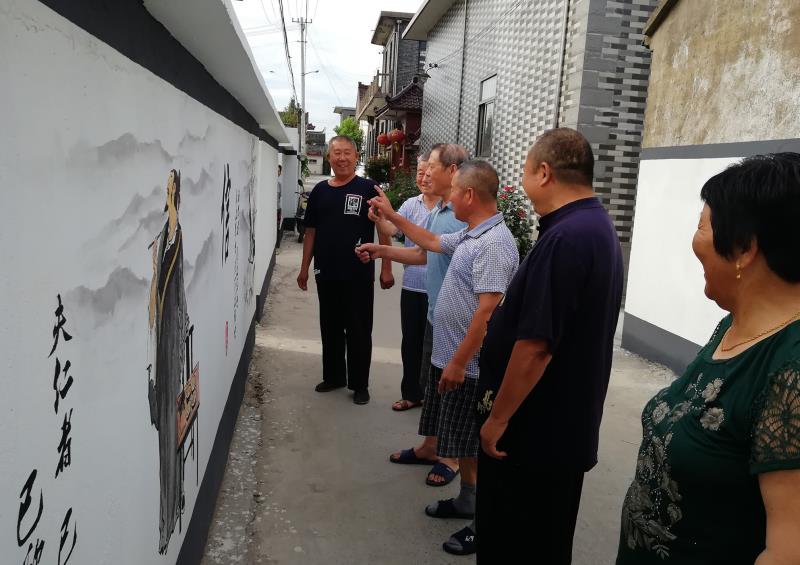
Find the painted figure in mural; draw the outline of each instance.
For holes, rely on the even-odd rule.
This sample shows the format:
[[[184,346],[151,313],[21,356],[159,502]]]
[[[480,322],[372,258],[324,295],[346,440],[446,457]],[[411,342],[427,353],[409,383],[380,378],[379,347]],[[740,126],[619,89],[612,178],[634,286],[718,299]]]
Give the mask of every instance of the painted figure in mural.
[[[151,244],[153,251],[153,276],[151,287],[149,309],[149,326],[151,347],[149,395],[151,422],[158,431],[159,441],[160,513],[159,530],[160,534],[159,553],[165,553],[176,522],[183,508],[183,455],[178,443],[176,400],[181,392],[185,358],[185,340],[187,333],[187,310],[183,274],[183,253],[182,230],[177,218],[180,204],[180,173],[173,169],[168,176],[165,211],[169,217],[157,238]]]

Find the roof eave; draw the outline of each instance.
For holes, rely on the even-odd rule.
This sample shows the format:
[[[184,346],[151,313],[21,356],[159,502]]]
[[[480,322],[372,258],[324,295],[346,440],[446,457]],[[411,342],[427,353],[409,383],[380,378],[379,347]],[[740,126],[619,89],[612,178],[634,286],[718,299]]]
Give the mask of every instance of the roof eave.
[[[652,38],[658,29],[668,16],[670,12],[680,0],[661,0],[646,23],[644,30],[644,44],[649,47]]]
[[[145,7],[197,60],[201,62],[212,77],[236,99],[253,117],[262,129],[280,144],[289,142],[277,110],[261,74],[257,69],[254,58],[230,0],[144,0]],[[207,30],[201,34],[196,33],[198,29]]]
[[[382,30],[382,24],[386,21],[390,22],[393,26],[397,20],[410,20],[414,15],[414,13],[387,11],[381,11],[377,21],[373,35],[371,40],[371,44],[381,46],[385,46],[391,33],[384,33]]]
[[[367,103],[365,103],[360,113],[356,114],[356,120],[359,121],[366,117],[375,116],[375,113],[378,107],[379,108],[378,104],[385,105],[385,97],[381,96],[372,96]]]
[[[425,0],[413,17],[407,26],[402,36],[402,39],[407,39],[423,41],[427,40],[428,33],[438,22],[450,8],[456,0]]]

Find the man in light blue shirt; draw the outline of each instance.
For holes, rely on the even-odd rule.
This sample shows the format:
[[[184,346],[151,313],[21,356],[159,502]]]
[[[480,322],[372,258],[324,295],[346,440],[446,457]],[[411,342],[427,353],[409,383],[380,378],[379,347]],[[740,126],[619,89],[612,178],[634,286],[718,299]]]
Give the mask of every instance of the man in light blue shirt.
[[[432,210],[425,227],[428,231],[438,234],[455,233],[466,227],[465,223],[456,218],[450,198],[453,179],[460,165],[468,159],[467,151],[461,146],[453,144],[437,144],[431,149],[426,176],[432,190],[441,200]],[[448,485],[459,472],[458,458],[452,457],[437,457],[438,409],[439,394],[425,394],[418,432],[425,438],[420,445],[393,453],[389,457],[391,462],[403,464],[434,464],[426,478],[426,484],[433,486]],[[427,264],[426,285],[428,300],[427,320],[423,344],[420,372],[420,384],[423,391],[428,388],[433,344],[433,314],[437,299],[451,259],[450,255],[426,251],[416,247],[395,250],[408,259],[400,262],[407,264]],[[392,223],[371,214],[381,233],[393,233],[398,228]]]
[[[474,518],[479,438],[475,414],[478,397],[478,356],[489,318],[504,294],[519,264],[519,258],[516,243],[496,207],[498,177],[492,166],[483,161],[468,161],[461,166],[454,178],[450,204],[458,218],[467,222],[468,226],[455,233],[437,235],[412,224],[394,212],[383,193],[369,202],[424,250],[452,257],[441,286],[433,313],[433,339],[432,364],[423,410],[423,421],[429,405],[438,409],[437,419],[438,457],[458,457],[462,478],[459,496],[429,505],[425,514],[438,518]],[[443,545],[446,551],[459,554],[474,553],[476,536],[474,522],[456,533]],[[416,259],[408,253],[402,254],[387,246],[368,244],[356,248],[363,260],[381,257],[402,262]],[[438,402],[429,402],[430,397],[439,397]]]
[[[402,399],[393,403],[392,409],[396,411],[404,411],[422,405],[423,393],[424,389],[421,385],[420,370],[422,363],[424,339],[427,322],[428,300],[426,281],[426,265],[404,265],[404,270],[400,306],[402,339],[401,344],[402,370],[401,391]],[[435,195],[426,175],[428,167],[429,154],[425,153],[418,158],[416,184],[422,194],[408,199],[400,206],[398,213],[416,225],[426,226],[432,210],[439,200],[439,196]],[[416,247],[411,238],[405,238],[405,247]]]

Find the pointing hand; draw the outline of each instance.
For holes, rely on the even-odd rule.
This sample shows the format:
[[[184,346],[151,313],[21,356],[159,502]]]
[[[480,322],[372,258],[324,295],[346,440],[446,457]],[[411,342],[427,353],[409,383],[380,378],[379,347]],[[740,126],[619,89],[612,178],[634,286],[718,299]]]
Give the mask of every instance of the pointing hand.
[[[385,219],[390,218],[391,214],[394,213],[391,203],[381,188],[376,186],[375,189],[378,192],[378,196],[372,198],[369,202],[371,208],[370,212],[372,212],[372,208],[377,209],[380,218]]]

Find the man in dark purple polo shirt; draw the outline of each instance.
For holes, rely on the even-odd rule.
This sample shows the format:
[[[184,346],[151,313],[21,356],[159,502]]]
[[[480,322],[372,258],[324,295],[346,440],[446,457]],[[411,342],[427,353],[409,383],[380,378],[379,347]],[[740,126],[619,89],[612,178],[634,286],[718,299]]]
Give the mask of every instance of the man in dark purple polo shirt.
[[[549,565],[569,564],[584,474],[596,464],[600,421],[611,369],[613,340],[621,302],[623,267],[620,247],[613,223],[592,189],[594,157],[588,142],[578,131],[562,128],[545,132],[530,150],[524,168],[522,185],[541,218],[539,239],[518,270],[502,302],[490,320],[481,355],[478,414],[482,420],[479,471],[481,486],[477,493],[478,563],[545,563]]]

